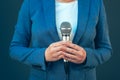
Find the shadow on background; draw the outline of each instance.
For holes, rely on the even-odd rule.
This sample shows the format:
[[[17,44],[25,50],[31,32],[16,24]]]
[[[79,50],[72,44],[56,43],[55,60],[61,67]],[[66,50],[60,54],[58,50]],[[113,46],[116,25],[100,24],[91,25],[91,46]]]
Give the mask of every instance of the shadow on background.
[[[0,0],[0,80],[28,80],[29,72],[29,67],[18,62],[19,61],[12,60],[9,56],[9,45],[12,38],[13,33],[14,31],[14,27],[17,21],[17,18],[19,10],[23,0]],[[107,14],[108,22],[109,26],[109,30],[111,39],[111,42],[113,47],[113,51],[114,53],[111,59],[106,63],[98,66],[97,69],[97,80],[120,80],[120,47],[119,48],[120,42],[120,26],[119,22],[120,16],[120,8],[119,10],[120,4],[120,0],[104,0],[105,5]]]

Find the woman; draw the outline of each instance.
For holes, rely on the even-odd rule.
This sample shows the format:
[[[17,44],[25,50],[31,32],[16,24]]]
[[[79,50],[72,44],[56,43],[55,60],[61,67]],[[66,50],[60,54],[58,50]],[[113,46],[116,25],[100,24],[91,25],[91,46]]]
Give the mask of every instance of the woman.
[[[29,65],[31,66],[30,80],[84,80],[96,80],[96,68],[98,65],[103,63],[107,61],[111,56],[111,50],[112,50],[109,38],[107,21],[106,20],[106,15],[104,7],[103,2],[102,0],[24,0],[23,4],[20,11],[17,24],[15,30],[14,34],[13,39],[10,46],[10,53],[11,57],[19,61]],[[72,28],[71,35],[71,41],[61,41],[61,37],[60,29],[59,29],[62,22],[68,22],[70,23]],[[63,59],[68,61],[68,68],[67,66],[68,72],[66,73]]]

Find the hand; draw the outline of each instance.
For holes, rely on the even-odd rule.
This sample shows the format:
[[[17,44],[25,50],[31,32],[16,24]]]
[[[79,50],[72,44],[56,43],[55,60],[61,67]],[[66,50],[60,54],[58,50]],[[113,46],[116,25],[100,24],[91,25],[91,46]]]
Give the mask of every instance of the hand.
[[[63,58],[63,52],[65,48],[64,44],[66,43],[63,41],[59,41],[61,42],[58,42],[50,44],[50,46],[46,49],[45,53],[45,57],[46,61],[56,61]]]
[[[75,63],[79,64],[84,62],[86,58],[86,51],[81,47],[77,45],[72,43],[73,42],[66,42],[66,44],[64,44],[68,47],[65,49],[63,50],[65,50],[64,53],[64,59],[69,61]]]

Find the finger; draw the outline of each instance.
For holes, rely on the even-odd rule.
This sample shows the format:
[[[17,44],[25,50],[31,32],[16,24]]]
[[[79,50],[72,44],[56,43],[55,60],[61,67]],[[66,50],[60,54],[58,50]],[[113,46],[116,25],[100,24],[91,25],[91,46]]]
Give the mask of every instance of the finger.
[[[82,63],[83,62],[82,57],[75,56],[70,54],[66,53],[66,55],[64,55],[64,59],[74,63]]]
[[[82,51],[78,51],[74,49],[63,46],[58,46],[60,47],[54,47],[50,50],[52,50],[52,53],[56,53],[54,54],[55,57],[59,55],[61,51],[62,54],[63,51],[71,54],[77,56],[82,57],[83,56],[83,52]],[[59,52],[59,54],[56,54],[57,53]]]
[[[63,46],[53,47],[51,49],[53,53],[56,53],[60,51],[65,51],[67,47],[66,47],[62,45]]]
[[[76,56],[82,57],[83,56],[83,52],[82,51],[78,51],[74,49],[70,48],[67,48],[66,50],[67,52],[72,54]]]
[[[65,45],[69,47],[79,51],[83,49],[83,48],[77,45],[72,43],[73,42],[66,42],[66,44]]]
[[[52,58],[55,60],[58,60],[63,58],[63,55],[60,55]]]
[[[53,47],[57,47],[61,45],[65,45],[66,42],[64,41],[60,41],[58,42],[53,43],[49,46]]]
[[[56,58],[62,55],[63,52],[61,51],[58,52],[53,54],[53,58]]]
[[[77,56],[67,53],[64,53],[64,58],[75,60],[77,59]]]
[[[65,51],[74,55],[78,55],[78,51],[74,49],[67,47],[65,50]]]
[[[68,58],[63,58],[66,60],[70,62],[71,62],[78,64],[83,62],[81,61],[80,61]]]
[[[57,60],[59,60],[63,58],[63,55],[59,55],[61,56],[58,56]]]

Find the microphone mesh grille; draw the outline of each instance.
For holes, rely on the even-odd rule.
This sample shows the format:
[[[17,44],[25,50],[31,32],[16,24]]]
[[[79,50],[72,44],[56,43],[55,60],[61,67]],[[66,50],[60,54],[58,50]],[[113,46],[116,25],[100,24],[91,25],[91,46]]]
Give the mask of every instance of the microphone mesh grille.
[[[67,36],[69,36],[71,32],[71,28],[72,30],[71,25],[69,22],[63,22],[60,27],[60,28],[62,35]]]

